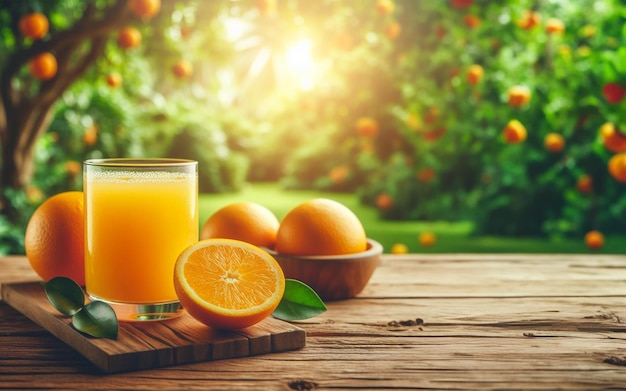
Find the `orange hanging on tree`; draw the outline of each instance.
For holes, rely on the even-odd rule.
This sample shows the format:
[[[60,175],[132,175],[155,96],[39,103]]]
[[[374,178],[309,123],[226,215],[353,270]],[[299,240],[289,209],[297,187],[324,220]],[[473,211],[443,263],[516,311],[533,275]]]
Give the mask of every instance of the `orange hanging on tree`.
[[[527,136],[527,132],[525,127],[520,121],[516,120],[510,120],[507,124],[503,130],[503,136],[506,142],[511,144],[520,143],[524,141]]]
[[[576,188],[582,193],[584,194],[588,194],[592,192],[593,190],[593,182],[592,177],[586,174],[582,174],[577,180]]]
[[[535,11],[529,10],[525,10],[521,18],[517,21],[517,25],[522,28],[526,30],[530,30],[539,25],[541,21],[541,17],[539,13]]]
[[[115,88],[119,87],[122,83],[122,77],[119,73],[115,72],[111,72],[113,73],[108,74],[106,78],[107,83],[110,87]]]
[[[29,71],[33,77],[39,80],[44,81],[51,79],[56,75],[58,67],[57,61],[55,56],[48,52],[44,52],[35,57],[29,61],[28,65]]]
[[[460,9],[468,8],[469,7],[473,4],[473,0],[451,0],[450,2],[453,8]]]
[[[122,28],[119,32],[118,36],[117,41],[118,46],[124,49],[129,49],[137,47],[141,43],[142,37],[140,31],[133,27],[128,26]]]
[[[192,64],[185,60],[178,60],[172,67],[172,72],[177,78],[181,79],[185,79],[189,77],[192,73],[193,69],[192,68]]]
[[[626,152],[613,155],[610,159],[608,163],[608,170],[613,178],[620,182],[626,182]]]
[[[464,16],[464,22],[467,27],[471,29],[478,28],[482,22],[480,18],[475,15],[471,14],[468,14]]]
[[[612,82],[604,85],[602,92],[603,95],[609,104],[618,104],[623,100],[626,95],[626,88],[616,83]]]
[[[626,134],[622,133],[613,123],[607,122],[601,126],[600,131],[602,142],[606,149],[610,150],[609,151],[617,153],[626,151]]]
[[[130,0],[129,7],[132,13],[136,16],[143,19],[150,19],[154,17],[159,11],[161,6],[161,0]]]
[[[401,26],[399,22],[395,21],[390,21],[387,25],[385,29],[385,35],[386,35],[388,39],[393,41],[397,39],[400,35],[401,31]]]
[[[377,135],[379,128],[378,122],[374,119],[369,117],[362,117],[357,120],[356,125],[356,129],[359,135],[366,137],[373,137]]]
[[[508,90],[508,102],[509,106],[514,107],[521,107],[529,103],[531,99],[531,92],[529,88],[521,85],[513,86]]]
[[[484,71],[483,67],[477,64],[476,64],[469,66],[467,73],[467,80],[468,84],[473,85],[475,85],[479,83],[483,76],[484,72]]]
[[[563,136],[557,133],[550,133],[545,136],[544,141],[545,146],[548,151],[555,153],[561,152],[565,146],[565,140]]]
[[[380,15],[385,16],[389,15],[394,12],[395,5],[393,1],[394,0],[378,0],[376,4],[376,8],[377,10]]]
[[[605,240],[604,236],[601,232],[596,230],[592,230],[587,233],[584,238],[585,243],[590,250],[597,250],[601,249],[604,245]]]
[[[19,23],[19,29],[22,36],[27,38],[36,39],[41,39],[48,33],[49,29],[49,23],[48,19],[44,14],[38,13],[32,13],[24,15],[20,18]]]
[[[378,209],[385,210],[389,209],[394,205],[394,201],[392,197],[389,194],[385,193],[380,193],[376,198],[376,205]]]
[[[553,18],[551,18],[546,21],[546,32],[549,34],[563,34],[565,30],[565,26],[563,22],[559,19]]]

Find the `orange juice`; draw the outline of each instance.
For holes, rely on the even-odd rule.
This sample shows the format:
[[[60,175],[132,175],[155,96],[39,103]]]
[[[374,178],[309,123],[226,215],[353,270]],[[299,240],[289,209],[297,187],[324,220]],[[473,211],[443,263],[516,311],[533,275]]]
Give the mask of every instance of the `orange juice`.
[[[93,170],[86,164],[84,186],[86,219],[85,232],[86,289],[91,297],[106,301],[121,303],[148,304],[173,302],[178,300],[173,285],[173,272],[175,261],[184,248],[198,241],[197,175],[195,165],[193,172],[184,172],[114,169]]]

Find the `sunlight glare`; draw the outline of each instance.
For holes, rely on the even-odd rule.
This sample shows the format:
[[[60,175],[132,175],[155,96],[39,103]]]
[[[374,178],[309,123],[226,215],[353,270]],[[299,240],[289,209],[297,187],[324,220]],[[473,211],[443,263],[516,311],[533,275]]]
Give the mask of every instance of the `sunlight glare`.
[[[286,52],[286,62],[289,72],[297,81],[301,89],[306,90],[313,88],[313,79],[312,75],[314,70],[314,62],[312,56],[312,44],[310,40],[303,39],[292,45]]]

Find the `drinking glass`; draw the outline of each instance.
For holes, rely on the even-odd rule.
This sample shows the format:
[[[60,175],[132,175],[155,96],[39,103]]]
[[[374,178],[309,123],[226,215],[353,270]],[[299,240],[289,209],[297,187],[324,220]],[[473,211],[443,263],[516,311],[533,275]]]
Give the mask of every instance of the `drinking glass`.
[[[86,291],[90,298],[107,302],[114,308],[119,321],[146,321],[167,319],[180,315],[182,310],[173,286],[174,263],[181,251],[198,240],[198,199],[197,162],[183,159],[149,159],[118,158],[85,160],[84,165],[85,251]]]

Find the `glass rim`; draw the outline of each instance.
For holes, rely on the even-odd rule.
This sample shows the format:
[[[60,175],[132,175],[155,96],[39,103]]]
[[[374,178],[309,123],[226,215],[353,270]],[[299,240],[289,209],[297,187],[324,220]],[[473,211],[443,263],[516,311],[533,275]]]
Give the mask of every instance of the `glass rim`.
[[[197,166],[198,162],[194,160],[177,158],[100,158],[96,159],[89,159],[84,161],[83,164],[87,166],[101,167],[126,168],[144,168],[167,167],[180,167]]]

